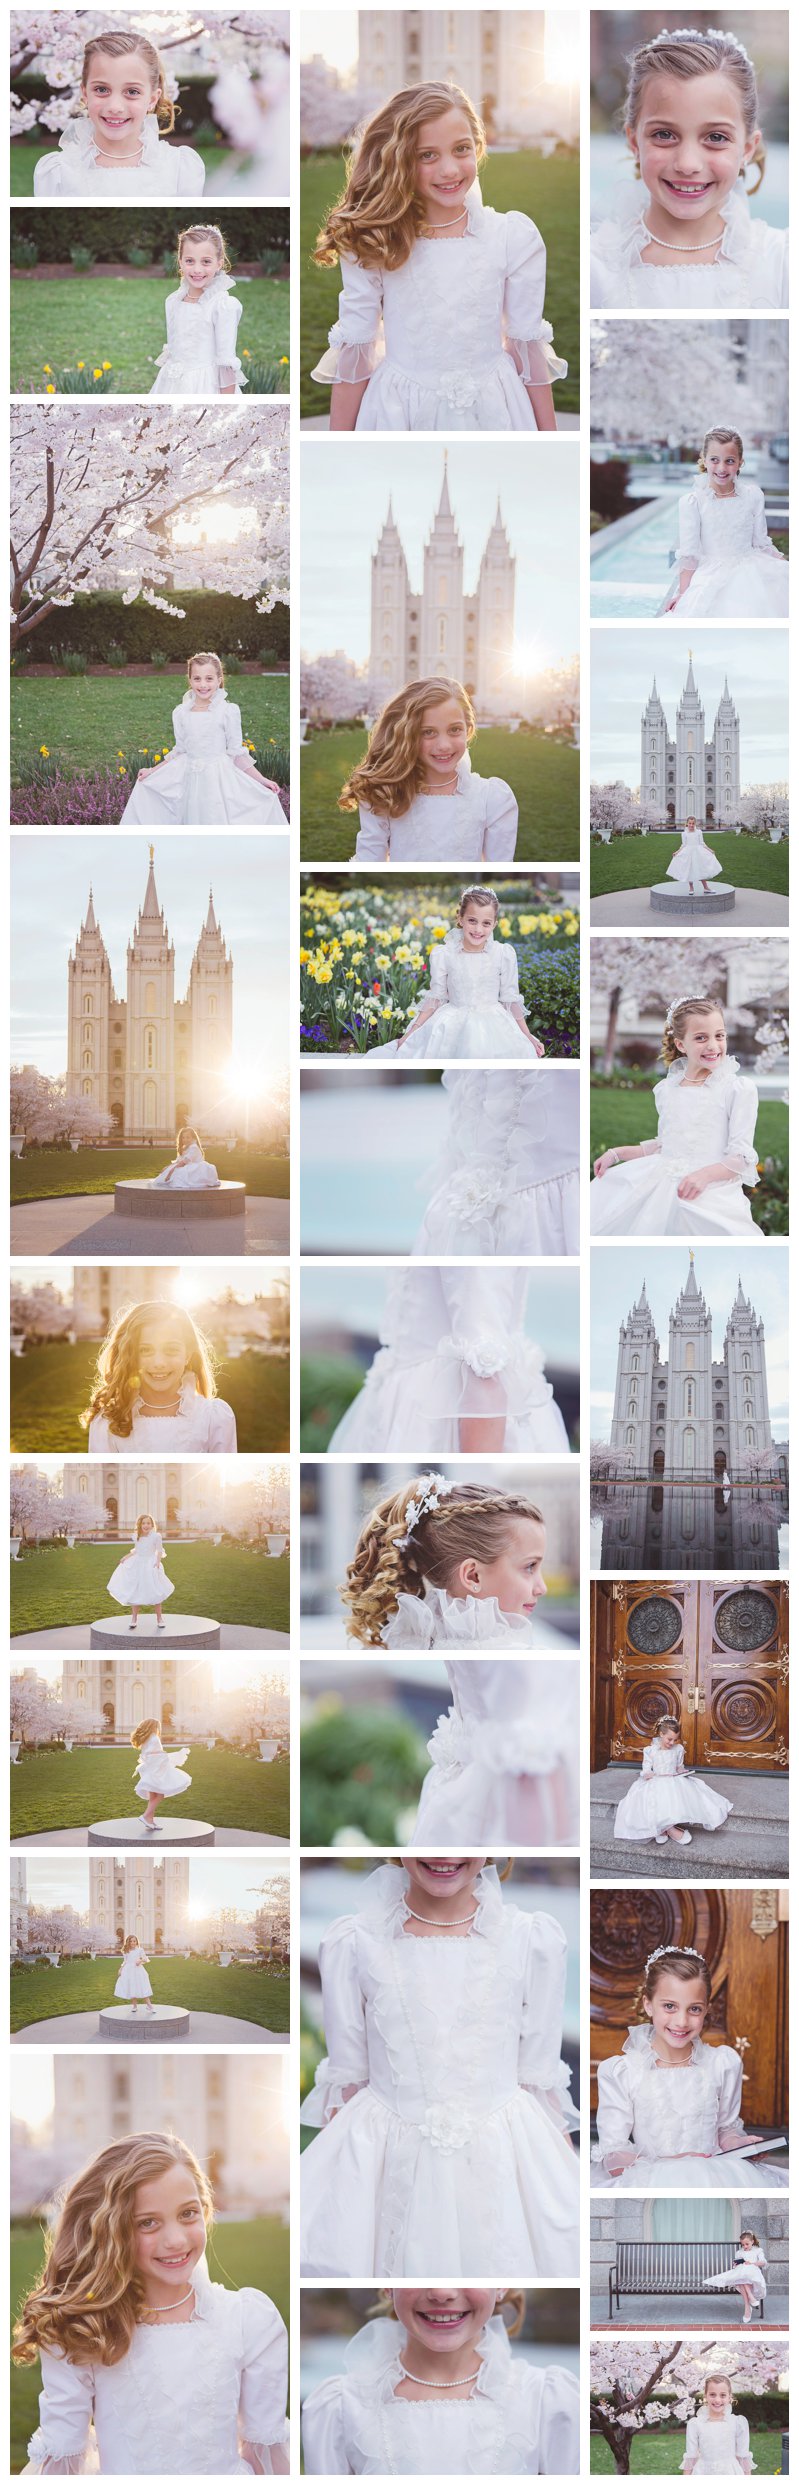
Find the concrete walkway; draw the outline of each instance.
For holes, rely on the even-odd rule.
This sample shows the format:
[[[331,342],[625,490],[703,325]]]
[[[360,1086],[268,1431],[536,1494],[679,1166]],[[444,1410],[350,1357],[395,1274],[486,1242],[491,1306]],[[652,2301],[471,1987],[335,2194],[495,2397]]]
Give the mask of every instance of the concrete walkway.
[[[88,1842],[88,1827],[76,1827],[46,1831],[15,1838],[12,1833],[11,1843],[16,1850],[30,1849],[37,1850],[61,1847],[72,1849],[85,1848]],[[225,1827],[217,1832],[216,1849],[243,1846],[288,1849],[289,1840],[263,1831],[253,1832]]]
[[[618,2332],[643,2329],[657,2334],[689,2330],[734,2330],[755,2340],[762,2329],[767,2335],[771,2330],[787,2328],[788,2322],[788,2296],[767,2294],[765,2321],[756,2316],[745,2329],[742,2322],[742,2300],[733,2290],[716,2293],[708,2287],[703,2312],[702,2295],[679,2296],[675,2295],[621,2296],[621,2314],[615,2310],[612,2322],[608,2318],[608,2293],[590,2297],[590,2327]]]
[[[680,933],[681,927],[677,917],[670,926],[667,917],[660,915],[650,906],[649,885],[639,889],[623,889],[611,895],[592,897],[590,905],[590,925],[595,929],[610,927],[621,929],[632,927],[654,931],[670,928]],[[789,904],[787,896],[756,889],[737,889],[733,915],[716,919],[726,929],[746,929],[779,926],[787,930],[789,920]],[[708,937],[712,934],[713,918],[707,917]]]
[[[665,1847],[650,1841],[615,1840],[613,1832],[616,1807],[641,1772],[636,1768],[613,1767],[591,1776],[591,1872],[596,1878],[650,1881],[701,1880],[706,1873],[713,1882],[742,1877],[768,1880],[788,1874],[788,1778],[702,1769],[695,1772],[711,1790],[732,1801],[733,1809],[722,1829],[711,1832],[691,1823],[691,1845],[681,1848],[670,1839]]]
[[[287,1254],[289,1246],[290,1204],[289,1199],[248,1198],[245,1217],[228,1220],[222,1228],[216,1219],[179,1220],[172,1229],[163,1218],[154,1219],[116,1217],[112,1194],[52,1198],[21,1204],[11,1210],[11,1249],[14,1254],[39,1256],[167,1258],[190,1256],[221,1257]]]
[[[15,1635],[11,1643],[12,1654],[19,1650],[32,1649],[89,1649],[91,1624],[77,1625]],[[251,1648],[270,1648],[289,1649],[289,1635],[240,1625],[231,1626],[220,1624],[220,1646],[242,1651]]]
[[[242,2045],[287,2045],[288,2035],[278,2034],[258,2024],[228,2015],[192,2011],[189,2043],[205,2044],[230,2043]],[[85,2011],[36,2022],[12,2035],[11,2043],[28,2045],[61,2043],[74,2044],[101,2043],[97,2011]],[[170,2043],[169,2027],[165,2026],[163,2042]]]

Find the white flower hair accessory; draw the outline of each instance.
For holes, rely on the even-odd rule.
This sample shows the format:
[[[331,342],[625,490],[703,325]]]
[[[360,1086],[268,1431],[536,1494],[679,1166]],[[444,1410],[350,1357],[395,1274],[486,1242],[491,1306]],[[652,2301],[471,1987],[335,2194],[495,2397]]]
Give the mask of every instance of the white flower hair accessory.
[[[683,41],[722,40],[737,52],[751,68],[751,59],[742,42],[728,31],[711,27],[702,30],[696,27],[688,26],[674,29],[664,28],[647,43],[646,49],[653,49],[662,44],[673,44]]]
[[[670,1028],[678,1011],[690,1002],[700,1005],[714,1006],[711,996],[699,993],[679,997],[670,1005],[665,1023],[666,1029]]]
[[[400,1549],[406,1548],[420,1519],[440,1506],[440,1500],[454,1490],[455,1486],[438,1473],[432,1472],[420,1479],[420,1489],[417,1496],[406,1505],[405,1517],[407,1524],[407,1533],[396,1540]]]
[[[660,1959],[680,1955],[695,1956],[703,1967],[707,1967],[705,1956],[691,1945],[680,1945],[668,1944],[655,1949],[645,1962],[645,1973]]]

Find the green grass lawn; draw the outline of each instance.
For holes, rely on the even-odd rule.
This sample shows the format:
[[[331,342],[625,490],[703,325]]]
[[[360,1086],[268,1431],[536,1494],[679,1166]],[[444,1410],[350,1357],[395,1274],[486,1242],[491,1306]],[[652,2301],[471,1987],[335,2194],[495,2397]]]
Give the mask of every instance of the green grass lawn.
[[[621,838],[607,845],[592,845],[590,851],[591,893],[594,898],[623,889],[646,887],[667,878],[667,865],[676,847],[676,831],[673,845],[667,837]],[[787,895],[788,883],[788,841],[774,845],[729,832],[711,835],[712,849],[722,866],[722,876],[735,887],[761,889]]]
[[[171,1613],[207,1615],[222,1623],[289,1633],[289,1555],[271,1559],[241,1545],[166,1544],[163,1563],[176,1592],[167,1602]],[[125,1552],[124,1545],[77,1543],[71,1553],[63,1544],[25,1553],[11,1564],[12,1637],[25,1632],[69,1627],[125,1613],[106,1593],[106,1582]]]
[[[14,277],[11,286],[11,388],[17,393],[44,393],[49,382],[42,365],[50,363],[50,382],[66,370],[73,374],[82,359],[90,380],[93,367],[111,361],[110,394],[149,393],[157,376],[156,361],[166,341],[165,301],[179,281],[154,271],[147,280],[108,276],[98,266],[93,274],[52,279]],[[280,279],[258,277],[243,282],[235,297],[243,304],[236,348],[246,370],[245,348],[252,360],[275,366],[289,350],[289,285]],[[288,371],[284,372],[280,388],[287,389]]]
[[[114,764],[118,752],[153,751],[175,746],[171,713],[182,701],[185,685],[184,674],[160,672],[130,678],[121,668],[118,676],[51,676],[33,679],[12,674],[11,691],[12,776],[18,782],[20,768],[36,759],[42,745],[65,767],[83,771]],[[289,675],[245,675],[227,678],[228,697],[240,708],[243,734],[261,750],[287,740],[289,727]],[[30,648],[35,659],[35,636]]]
[[[27,1348],[23,1358],[11,1358],[11,1449],[15,1452],[82,1452],[87,1448],[87,1435],[78,1418],[88,1399],[97,1356],[97,1342],[80,1340],[72,1346],[60,1340]],[[232,1406],[236,1419],[239,1452],[277,1452],[289,1449],[289,1355],[272,1359],[248,1350],[240,1356],[220,1360],[217,1371],[217,1394]]]
[[[555,385],[555,406],[560,412],[579,409],[579,165],[576,157],[544,157],[522,149],[517,153],[490,157],[479,173],[484,202],[501,212],[520,209],[537,223],[546,244],[548,261],[545,312],[554,329],[555,349],[569,364],[568,377]],[[325,270],[314,266],[311,255],[320,228],[343,187],[343,156],[320,152],[306,159],[301,168],[300,198],[301,315],[300,319],[301,415],[318,416],[329,411],[329,391],[310,380],[310,373],[327,348],[328,330],[336,318],[341,279],[338,266]]]
[[[155,2002],[248,2020],[278,2034],[289,2032],[289,1976],[234,1964],[225,1970],[213,1959],[152,1956],[147,1967]],[[11,1970],[10,1982],[10,2026],[13,2033],[46,2019],[100,2009],[115,2003],[114,1989],[120,1962],[117,1958],[63,1960],[57,1971],[46,1965]]]
[[[169,1161],[168,1141],[162,1147],[61,1150],[35,1150],[28,1156],[11,1160],[11,1206],[46,1198],[104,1196],[113,1191],[116,1180],[150,1178]],[[249,1195],[283,1200],[289,1196],[290,1159],[288,1155],[275,1157],[240,1146],[219,1152],[220,1179],[244,1181]]]
[[[679,2476],[685,2443],[685,2432],[679,2432],[634,2434],[632,2439],[630,2470],[631,2475],[655,2474]],[[781,2449],[781,2436],[775,2431],[751,2431],[750,2448],[757,2471],[780,2473]],[[592,2435],[590,2443],[590,2472],[612,2475],[617,2473],[609,2446],[600,2435]]]
[[[515,860],[536,863],[579,862],[579,753],[575,748],[540,734],[513,734],[498,727],[479,731],[472,746],[473,765],[480,776],[500,776],[509,783],[519,802],[520,818]],[[302,747],[300,766],[302,858],[319,864],[347,860],[353,855],[358,826],[358,813],[342,814],[337,809],[338,794],[366,747],[367,735],[362,728],[335,727],[331,732],[316,735]]]
[[[60,1829],[85,1828],[98,1819],[129,1817],[140,1810],[140,1799],[133,1794],[134,1748],[65,1749],[47,1747],[24,1754],[11,1775],[11,1831],[16,1839]],[[239,1751],[217,1748],[209,1751],[198,1742],[190,1753],[191,1790],[169,1801],[169,1817],[206,1819],[218,1830],[232,1828],[287,1839],[289,1835],[289,1761],[286,1755],[266,1764]],[[166,1733],[166,1748],[179,1748],[176,1735]]]
[[[267,2293],[288,2325],[290,2314],[289,2264],[289,2228],[275,2217],[258,2217],[248,2221],[226,2220],[213,2230],[207,2251],[211,2279],[236,2289],[250,2285]],[[12,2367],[10,2471],[16,2475],[25,2467],[27,2442],[38,2422],[39,2367]],[[11,2229],[10,2303],[13,2321],[42,2269],[45,2257],[42,2229],[34,2221],[16,2222]]]
[[[42,156],[58,153],[57,139],[48,133],[41,142],[20,139],[11,146],[10,153],[11,162],[10,195],[15,198],[33,199],[33,177],[35,168]],[[206,175],[226,170],[233,160],[229,150],[221,145],[199,143],[194,150],[201,157],[206,169]]]

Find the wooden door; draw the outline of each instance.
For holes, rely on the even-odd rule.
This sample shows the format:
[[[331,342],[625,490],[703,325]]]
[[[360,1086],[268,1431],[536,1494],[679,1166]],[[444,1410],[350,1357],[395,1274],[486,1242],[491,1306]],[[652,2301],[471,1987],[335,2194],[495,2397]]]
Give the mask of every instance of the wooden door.
[[[749,2126],[779,2125],[787,2118],[787,2033],[787,1893],[775,1889],[723,1890],[662,1886],[591,1892],[592,2105],[596,2103],[596,2063],[620,2052],[630,2024],[647,2024],[642,2002],[645,1963],[652,1950],[667,1945],[696,1947],[706,1959],[711,1973],[711,2005],[704,2032],[707,2041],[731,2045],[741,2055],[744,2078],[742,2114]]]
[[[592,1768],[601,1770],[611,1762],[640,1763],[643,1749],[664,1713],[679,1718],[687,1765],[780,1774],[788,1767],[788,1677],[787,1588],[783,1582],[722,1582],[679,1579],[597,1582],[592,1589]]]

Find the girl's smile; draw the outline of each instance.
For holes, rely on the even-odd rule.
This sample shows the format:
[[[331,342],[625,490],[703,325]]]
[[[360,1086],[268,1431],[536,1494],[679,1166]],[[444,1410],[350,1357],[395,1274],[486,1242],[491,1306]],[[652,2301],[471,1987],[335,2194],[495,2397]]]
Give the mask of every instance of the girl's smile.
[[[717,493],[731,494],[734,490],[740,462],[736,448],[732,445],[726,446],[709,447],[705,460],[705,467],[707,476]]]
[[[429,774],[433,775],[450,774],[456,769],[467,747],[468,731],[466,719],[457,700],[450,698],[424,711],[419,740],[420,755]]]
[[[219,678],[215,667],[211,665],[193,665],[191,669],[190,684],[197,706],[204,707],[209,704],[220,685]]]
[[[139,143],[145,120],[155,101],[155,90],[146,74],[139,75],[131,68],[129,55],[119,60],[97,51],[93,58],[83,93],[83,99],[100,146],[118,150],[124,142]]]
[[[179,268],[181,277],[192,291],[200,295],[219,273],[222,262],[212,244],[194,245],[186,244],[181,254]]]
[[[686,1061],[686,1080],[688,1085],[701,1084],[726,1057],[727,1049],[726,1027],[720,1011],[689,1019],[678,1047],[682,1058]]]
[[[173,1396],[182,1380],[185,1368],[185,1349],[179,1337],[166,1324],[143,1330],[141,1337],[139,1359],[139,1375],[143,1394],[149,1393]]]
[[[492,937],[497,918],[496,911],[492,906],[472,904],[466,909],[461,917],[460,925],[465,949],[472,951],[484,949]]]

